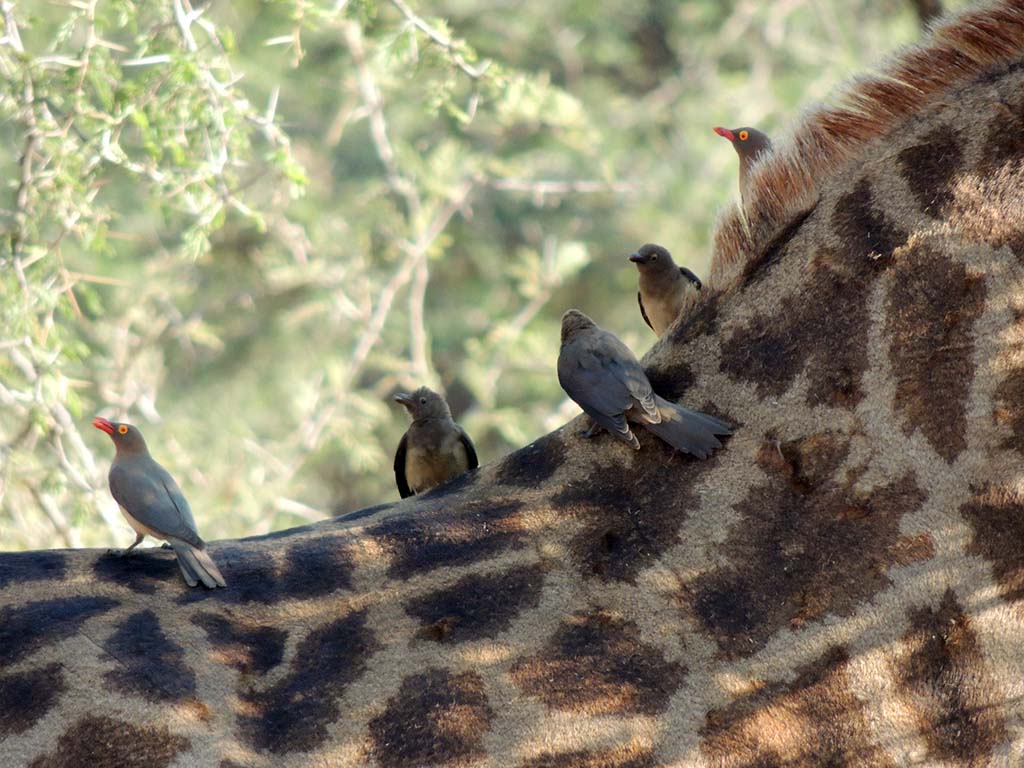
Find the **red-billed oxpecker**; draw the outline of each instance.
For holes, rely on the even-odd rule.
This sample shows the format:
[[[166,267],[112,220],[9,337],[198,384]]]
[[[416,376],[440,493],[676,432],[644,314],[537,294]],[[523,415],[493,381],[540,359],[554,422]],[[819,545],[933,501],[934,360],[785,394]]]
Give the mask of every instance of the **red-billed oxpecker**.
[[[749,197],[750,170],[756,159],[771,148],[771,142],[768,136],[755,128],[747,127],[728,129],[721,127],[714,127],[714,132],[730,141],[738,155],[740,163],[739,176],[739,183],[741,199],[745,202]]]
[[[135,542],[120,554],[127,555],[148,535],[167,541],[176,554],[178,565],[187,584],[192,588],[201,582],[208,588],[225,587],[226,582],[219,569],[205,549],[205,544],[198,534],[192,511],[173,477],[151,457],[142,434],[135,426],[95,417],[93,426],[107,433],[115,445],[116,453],[108,475],[109,487],[123,514],[137,534]]]

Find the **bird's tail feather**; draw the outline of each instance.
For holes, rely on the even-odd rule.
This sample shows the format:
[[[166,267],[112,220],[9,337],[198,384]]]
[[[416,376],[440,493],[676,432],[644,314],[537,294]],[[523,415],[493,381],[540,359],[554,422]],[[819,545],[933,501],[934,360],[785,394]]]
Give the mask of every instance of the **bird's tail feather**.
[[[207,588],[226,587],[226,582],[219,569],[205,549],[200,549],[182,541],[172,541],[171,545],[177,556],[178,563],[186,582],[190,587],[196,586],[200,580]]]
[[[702,459],[707,458],[714,449],[722,446],[716,435],[730,435],[733,430],[728,424],[710,415],[685,408],[669,402],[659,397],[657,401],[662,420],[658,423],[645,423],[646,428],[676,449],[690,453]]]

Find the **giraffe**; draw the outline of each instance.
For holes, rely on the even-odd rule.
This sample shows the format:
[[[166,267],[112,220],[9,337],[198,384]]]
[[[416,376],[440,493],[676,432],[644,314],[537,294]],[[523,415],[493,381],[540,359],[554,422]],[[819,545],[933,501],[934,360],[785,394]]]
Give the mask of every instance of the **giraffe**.
[[[582,440],[579,420],[422,496],[269,535],[209,544],[231,587],[214,591],[188,590],[176,576],[173,554],[153,548],[127,559],[88,550],[0,553],[0,763],[13,766],[312,766],[584,768],[810,766],[1014,766],[1024,764],[1024,175],[1024,0],[1000,0],[969,11],[934,28],[926,41],[852,83],[832,106],[810,110],[753,170],[750,198],[724,212],[716,229],[712,279],[643,361],[657,392],[739,425],[724,449],[703,462],[678,454],[645,432],[637,453],[609,439]]]

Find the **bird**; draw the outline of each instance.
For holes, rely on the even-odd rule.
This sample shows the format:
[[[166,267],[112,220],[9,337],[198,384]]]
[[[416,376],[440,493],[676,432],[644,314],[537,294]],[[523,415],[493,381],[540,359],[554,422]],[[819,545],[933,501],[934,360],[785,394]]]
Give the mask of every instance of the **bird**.
[[[109,435],[114,443],[116,453],[108,474],[110,491],[128,522],[137,534],[135,542],[120,554],[127,555],[148,535],[167,541],[175,552],[178,564],[186,583],[193,588],[201,581],[208,588],[226,587],[225,579],[205,548],[205,543],[200,537],[189,505],[173,477],[151,456],[141,431],[133,425],[96,417],[91,424]]]
[[[594,424],[583,435],[590,438],[601,427],[639,451],[639,441],[630,429],[629,422],[639,424],[676,449],[704,459],[722,445],[716,436],[732,434],[732,427],[715,417],[688,409],[665,400],[654,392],[644,370],[629,348],[613,334],[597,326],[591,318],[574,308],[564,312],[561,322],[561,345],[557,366],[559,384],[592,420]]]
[[[397,487],[402,498],[424,492],[469,470],[477,468],[479,464],[474,444],[464,429],[453,420],[448,403],[441,395],[424,386],[409,394],[401,393],[394,396],[394,400],[404,406],[413,421],[400,440],[394,459],[394,468]]]
[[[755,128],[747,127],[728,129],[721,127],[713,127],[714,132],[730,141],[740,158],[739,183],[742,201],[747,199],[749,190],[749,176],[750,170],[756,159],[772,148],[771,140],[767,135]]]
[[[639,274],[637,299],[643,319],[658,337],[662,336],[683,309],[686,295],[689,291],[703,288],[700,279],[689,269],[677,266],[668,250],[656,244],[645,244],[628,257],[635,264]]]

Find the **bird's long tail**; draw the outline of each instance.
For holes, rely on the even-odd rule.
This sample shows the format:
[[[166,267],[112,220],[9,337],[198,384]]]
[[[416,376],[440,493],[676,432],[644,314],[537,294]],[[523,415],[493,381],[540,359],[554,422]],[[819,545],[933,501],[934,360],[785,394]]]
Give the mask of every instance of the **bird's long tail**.
[[[666,442],[678,450],[690,453],[702,459],[707,458],[714,449],[722,446],[716,435],[732,435],[732,427],[717,418],[701,412],[691,410],[667,401],[657,396],[656,401],[663,420],[658,423],[645,423],[645,427]]]
[[[226,587],[226,581],[215,563],[205,549],[200,549],[180,540],[171,540],[170,543],[176,554],[179,567],[187,584],[191,587],[195,586],[201,581],[207,588]]]

